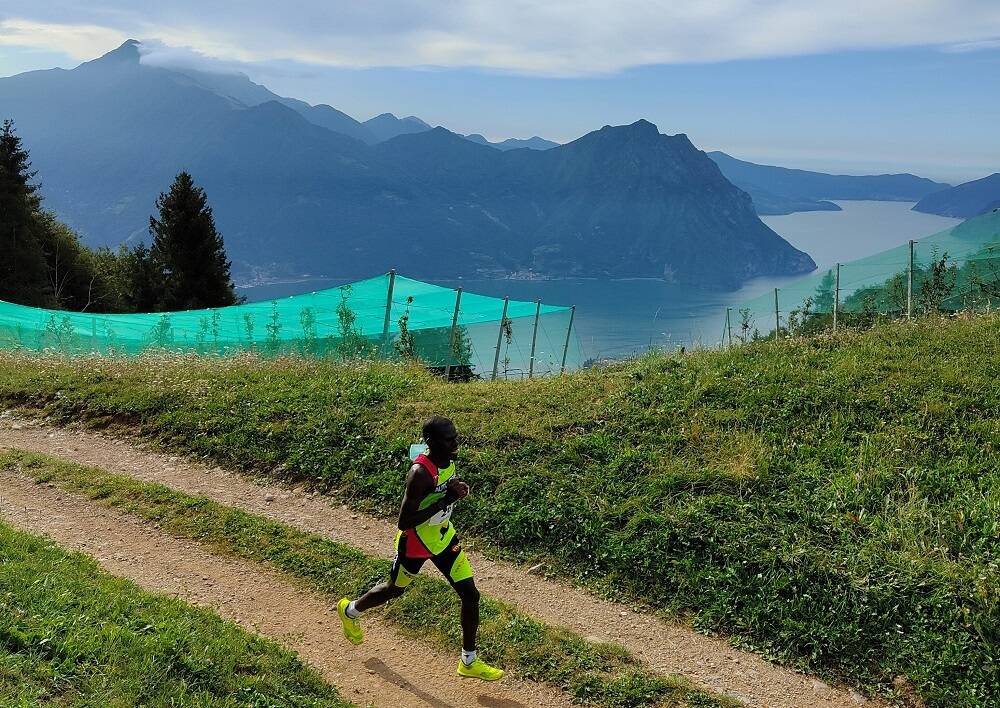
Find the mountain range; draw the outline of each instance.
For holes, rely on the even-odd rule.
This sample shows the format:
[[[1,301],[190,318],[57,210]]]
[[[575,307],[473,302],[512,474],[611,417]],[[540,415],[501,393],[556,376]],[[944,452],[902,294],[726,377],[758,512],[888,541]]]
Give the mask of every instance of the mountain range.
[[[729,289],[754,276],[805,273],[815,264],[758,220],[749,196],[727,180],[717,166],[682,134],[668,137],[647,121],[597,130],[569,143],[539,150],[487,145],[410,117],[401,119],[387,113],[362,123],[335,108],[277,96],[243,76],[171,69],[142,64],[139,43],[129,41],[111,53],[71,70],[34,71],[0,80],[0,104],[5,115],[14,118],[40,176],[46,204],[94,246],[144,238],[156,197],[180,170],[188,170],[207,192],[237,274],[242,280],[304,274],[357,278],[396,267],[417,277],[510,276],[652,277]]]
[[[859,176],[849,175],[836,175],[753,163],[737,159],[723,152],[708,152],[708,156],[718,164],[724,175],[737,186],[750,194],[758,213],[762,215],[776,215],[804,211],[839,211],[840,207],[830,200],[917,201],[933,193],[947,189],[951,186],[907,173]]]
[[[524,148],[539,150],[546,150],[557,146],[560,144],[545,139],[538,136],[533,136],[527,139],[518,139],[512,138],[497,142],[490,142],[485,137],[480,134],[470,134],[463,136],[467,139],[476,143],[493,147],[504,151],[508,150]]]

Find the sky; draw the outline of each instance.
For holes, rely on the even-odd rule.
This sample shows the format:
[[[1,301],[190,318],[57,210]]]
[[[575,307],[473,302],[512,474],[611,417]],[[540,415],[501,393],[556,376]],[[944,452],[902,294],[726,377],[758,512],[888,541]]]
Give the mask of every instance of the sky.
[[[246,0],[210,3],[191,0],[89,0],[6,0],[0,14],[0,76],[56,66],[70,68],[113,49],[130,37],[144,41],[144,62],[242,72],[279,94],[334,106],[361,120],[383,112],[414,116],[461,133],[481,133],[493,140],[537,135],[563,143],[602,126],[649,119],[667,134],[686,133],[697,146],[760,162],[843,173],[908,172],[956,183],[1000,170],[1000,0],[579,0],[575,2],[520,0],[287,0]]]

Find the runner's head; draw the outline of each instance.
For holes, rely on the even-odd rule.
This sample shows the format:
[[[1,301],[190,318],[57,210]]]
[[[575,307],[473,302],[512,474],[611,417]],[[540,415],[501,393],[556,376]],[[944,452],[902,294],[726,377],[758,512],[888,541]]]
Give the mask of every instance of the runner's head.
[[[423,428],[423,437],[430,451],[432,458],[450,461],[456,458],[458,452],[457,429],[450,419],[440,416],[433,416],[425,421]]]

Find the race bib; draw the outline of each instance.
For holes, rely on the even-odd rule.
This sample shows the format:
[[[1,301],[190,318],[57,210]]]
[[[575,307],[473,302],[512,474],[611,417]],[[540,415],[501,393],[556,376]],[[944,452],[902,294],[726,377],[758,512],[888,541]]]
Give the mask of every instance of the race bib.
[[[452,514],[454,504],[452,504],[436,514],[428,520],[428,524],[441,525],[447,522]]]

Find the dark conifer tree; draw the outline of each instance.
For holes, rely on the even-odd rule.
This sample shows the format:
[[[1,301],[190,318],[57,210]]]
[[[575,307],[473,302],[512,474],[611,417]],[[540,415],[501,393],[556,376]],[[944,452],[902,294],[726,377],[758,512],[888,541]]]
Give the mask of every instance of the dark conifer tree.
[[[153,262],[150,252],[145,245],[140,243],[136,248],[127,253],[131,278],[128,288],[129,295],[128,300],[131,310],[135,312],[151,312],[157,310],[163,289],[162,274],[158,271]]]
[[[13,121],[5,119],[0,130],[0,299],[35,306],[52,305],[52,295],[48,286],[45,256],[38,238],[41,199],[38,193],[39,185],[32,182],[35,173],[31,171],[28,151],[23,147],[21,139],[14,131]]]
[[[230,275],[231,264],[226,257],[223,239],[216,229],[212,212],[203,189],[195,185],[189,172],[181,172],[175,179],[169,191],[160,195],[156,203],[160,218],[151,217],[149,228],[152,239],[150,254],[155,271],[158,309],[166,311],[226,306],[238,302]]]

